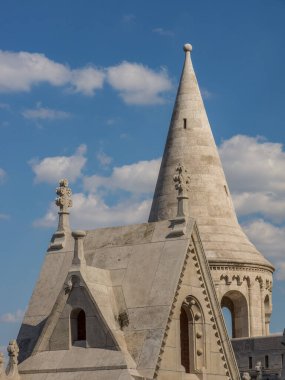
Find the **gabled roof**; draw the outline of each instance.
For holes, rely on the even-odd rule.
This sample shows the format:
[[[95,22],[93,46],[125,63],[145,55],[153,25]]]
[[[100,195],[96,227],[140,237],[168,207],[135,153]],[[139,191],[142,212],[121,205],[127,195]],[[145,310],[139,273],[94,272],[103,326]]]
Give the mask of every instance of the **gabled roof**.
[[[182,274],[185,269],[185,261],[195,234],[196,245],[200,246],[198,255],[203,267],[202,274],[210,300],[216,322],[223,353],[230,358],[230,363],[234,362],[233,355],[219,314],[220,310],[206,259],[198,235],[198,229],[193,219],[188,219],[185,234],[177,238],[168,238],[171,224],[167,221],[87,231],[84,246],[86,264],[76,269],[72,268],[73,248],[72,236],[67,236],[68,242],[61,251],[47,253],[40,277],[33,294],[18,337],[23,362],[20,366],[20,372],[24,380],[41,379],[34,373],[54,373],[88,369],[90,377],[95,370],[99,373],[108,367],[109,371],[108,379],[118,379],[127,370],[134,376],[141,376],[152,379],[159,370],[160,357],[166,337]],[[48,340],[68,298],[65,289],[70,277],[76,274],[80,278],[81,286],[85,288],[93,302],[99,310],[103,321],[108,326],[117,345],[117,349],[112,351],[95,348],[87,348],[84,352],[74,347],[68,350],[49,351],[44,342]],[[229,371],[235,374],[236,368],[229,364]],[[80,352],[78,363],[73,359]],[[70,378],[62,375],[64,380]]]

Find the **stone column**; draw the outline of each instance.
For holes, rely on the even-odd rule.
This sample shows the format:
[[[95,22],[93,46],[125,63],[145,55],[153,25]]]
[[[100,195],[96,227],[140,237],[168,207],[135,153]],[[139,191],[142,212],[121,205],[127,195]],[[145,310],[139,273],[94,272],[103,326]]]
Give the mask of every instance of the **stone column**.
[[[264,287],[263,280],[260,284],[261,303],[261,310],[262,330],[262,334],[263,336],[266,335],[265,326],[265,318],[264,301],[265,294],[264,289],[265,291]]]
[[[85,260],[83,244],[84,237],[86,236],[86,232],[84,231],[79,230],[77,231],[72,232],[72,236],[73,236],[75,240],[74,249],[74,255],[72,263],[73,266],[79,266],[84,265],[86,264]]]
[[[249,336],[254,336],[253,329],[254,331],[254,319],[252,307],[252,285],[249,278],[248,283],[248,293],[249,305],[249,309],[250,327],[250,332]]]

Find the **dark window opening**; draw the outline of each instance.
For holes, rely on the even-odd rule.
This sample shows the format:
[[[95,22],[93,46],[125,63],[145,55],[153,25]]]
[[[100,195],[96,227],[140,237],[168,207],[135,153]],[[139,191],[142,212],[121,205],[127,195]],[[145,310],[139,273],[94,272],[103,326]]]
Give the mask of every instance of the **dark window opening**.
[[[265,357],[265,368],[269,368],[269,358],[267,354]]]
[[[185,130],[187,127],[187,120],[185,117],[183,120],[183,126]]]
[[[189,341],[189,337],[188,318],[186,312],[183,308],[181,308],[180,321],[180,333],[181,353],[181,364],[185,369],[185,373],[190,373],[190,362]]]
[[[81,341],[85,341],[86,339],[86,315],[83,309],[74,309],[71,313],[70,317],[71,323],[71,337],[72,345],[74,342]]]
[[[249,359],[249,369],[252,369],[252,357],[247,358]]]
[[[86,340],[86,321],[85,312],[82,310],[81,310],[78,315],[77,318],[77,340]]]

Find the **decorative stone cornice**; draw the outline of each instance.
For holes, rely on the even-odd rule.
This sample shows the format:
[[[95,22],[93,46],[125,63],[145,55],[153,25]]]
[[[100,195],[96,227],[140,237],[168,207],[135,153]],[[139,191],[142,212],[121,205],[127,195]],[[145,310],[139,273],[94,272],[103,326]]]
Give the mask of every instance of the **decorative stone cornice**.
[[[271,276],[272,276],[272,272],[269,267],[266,267],[262,265],[254,264],[248,264],[241,263],[240,265],[237,263],[227,263],[209,262],[209,267],[210,265],[211,272],[218,271],[240,271],[245,272],[243,271],[258,272],[266,273]]]

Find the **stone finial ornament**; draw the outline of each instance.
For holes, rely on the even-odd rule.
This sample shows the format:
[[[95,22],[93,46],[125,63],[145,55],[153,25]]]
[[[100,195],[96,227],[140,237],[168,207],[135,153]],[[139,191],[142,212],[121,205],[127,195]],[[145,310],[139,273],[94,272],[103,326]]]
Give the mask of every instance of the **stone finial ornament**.
[[[174,175],[173,180],[175,184],[175,189],[179,192],[177,197],[178,203],[176,219],[177,218],[185,217],[185,212],[184,208],[185,204],[185,200],[189,198],[187,194],[189,190],[190,186],[190,178],[187,171],[184,166],[183,164],[179,163],[176,167],[175,171],[176,170],[177,174]]]
[[[188,175],[187,171],[183,165],[184,164],[179,163],[176,168],[175,171],[176,169],[177,174],[174,175],[173,179],[175,183],[175,188],[178,192],[178,196],[180,196],[189,191],[190,179],[189,175]]]
[[[191,52],[192,50],[192,45],[189,43],[185,43],[187,44],[184,44],[183,48],[184,52]]]
[[[190,178],[186,169],[183,164],[179,163],[175,169],[176,173],[173,177],[174,184],[176,189],[178,193],[177,198],[177,213],[175,218],[171,220],[172,225],[172,230],[168,236],[169,237],[175,237],[180,236],[185,234],[186,221],[185,208],[185,201],[189,199],[187,194],[189,190],[190,184]]]
[[[59,187],[56,188],[56,193],[58,196],[55,201],[55,204],[60,208],[60,212],[67,212],[68,208],[72,207],[72,198],[71,200],[72,193],[71,189],[68,186],[68,181],[67,179],[63,179],[59,181]]]
[[[251,380],[251,377],[249,373],[248,372],[244,372],[242,375],[242,380]]]
[[[19,348],[17,343],[16,340],[11,340],[7,348],[9,359],[8,365],[6,370],[6,374],[9,378],[13,379],[17,379],[19,378],[18,369],[18,360]]]
[[[55,250],[62,249],[64,245],[65,241],[65,233],[70,232],[69,217],[69,213],[68,208],[72,207],[72,198],[71,200],[72,192],[68,185],[68,179],[63,179],[59,181],[59,187],[56,188],[56,194],[59,196],[55,199],[55,203],[59,208],[58,216],[59,214],[58,226],[57,230],[53,236],[49,249],[50,250]]]

